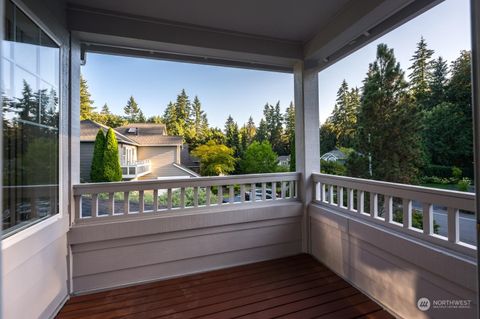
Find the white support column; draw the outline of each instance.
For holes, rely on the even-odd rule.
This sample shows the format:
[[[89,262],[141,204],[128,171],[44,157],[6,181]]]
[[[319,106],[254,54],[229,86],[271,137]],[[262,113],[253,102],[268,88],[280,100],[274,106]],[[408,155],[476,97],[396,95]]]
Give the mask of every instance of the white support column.
[[[315,172],[320,172],[320,153],[319,130],[318,76],[318,71],[305,69],[303,62],[299,62],[294,67],[294,86],[296,125],[295,137],[296,163],[296,170],[302,174],[298,184],[298,196],[304,205],[304,209],[302,227],[302,250],[305,252],[310,252],[310,222],[307,209],[313,198],[314,185],[312,181],[311,174]]]
[[[479,240],[480,236],[480,187],[478,187],[480,179],[480,4],[478,0],[471,0],[471,24],[472,46],[472,101],[473,115],[474,137],[474,158],[475,180],[477,187],[475,187],[476,197],[477,241],[477,260],[480,260]],[[477,266],[477,317],[480,312],[480,296],[479,292],[480,286],[480,268]]]

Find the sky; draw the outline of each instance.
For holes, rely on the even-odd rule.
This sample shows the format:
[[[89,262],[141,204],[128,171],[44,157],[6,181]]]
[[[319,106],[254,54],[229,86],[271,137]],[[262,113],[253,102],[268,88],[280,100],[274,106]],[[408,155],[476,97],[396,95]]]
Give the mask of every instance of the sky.
[[[192,101],[197,94],[206,112],[210,125],[222,128],[229,114],[242,126],[251,115],[257,125],[262,116],[263,106],[267,103],[274,104],[279,101],[283,110],[293,101],[293,75],[282,73],[184,63],[89,53],[86,65],[82,67],[82,73],[87,81],[94,105],[99,110],[106,102],[113,113],[123,114],[123,108],[130,96],[134,96],[146,116],[162,115],[168,103],[175,100],[178,93],[184,88]],[[469,0],[447,0],[442,3],[329,67],[319,73],[320,122],[323,123],[330,114],[335,103],[336,93],[344,78],[351,86],[360,87],[368,69],[368,64],[375,59],[376,47],[379,43],[384,43],[393,48],[403,70],[408,74],[409,61],[421,36],[425,38],[430,48],[435,50],[434,58],[440,55],[450,62],[456,58],[461,50],[470,48]]]

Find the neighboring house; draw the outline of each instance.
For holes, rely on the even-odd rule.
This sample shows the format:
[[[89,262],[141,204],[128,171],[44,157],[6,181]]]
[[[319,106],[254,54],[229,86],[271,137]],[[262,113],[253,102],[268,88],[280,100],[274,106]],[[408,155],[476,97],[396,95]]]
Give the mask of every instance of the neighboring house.
[[[119,155],[123,178],[126,180],[149,179],[155,179],[167,177],[173,178],[192,177],[196,177],[200,175],[184,167],[180,163],[180,154],[182,146],[182,138],[177,136],[168,136],[164,124],[136,123],[119,127],[114,129],[118,144]],[[102,129],[106,132],[108,127],[90,120],[81,120],[80,173],[82,181],[90,181],[90,172],[95,139],[98,130]]]
[[[191,155],[190,152],[189,146],[188,144],[184,144],[182,149],[181,152],[181,162],[182,166],[186,167],[191,170],[198,173],[200,172],[200,160],[197,158]]]
[[[290,155],[285,156],[285,155],[283,156],[279,156],[278,159],[278,165],[283,166],[289,167],[290,165],[291,158]]]
[[[346,160],[348,156],[343,152],[337,148],[333,150],[322,155],[320,159],[322,160],[329,161],[337,162],[341,163],[345,163]]]

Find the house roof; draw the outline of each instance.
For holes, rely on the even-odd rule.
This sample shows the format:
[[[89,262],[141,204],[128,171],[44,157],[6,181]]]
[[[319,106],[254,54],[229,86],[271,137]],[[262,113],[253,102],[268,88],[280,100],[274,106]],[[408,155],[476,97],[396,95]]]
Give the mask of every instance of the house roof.
[[[165,124],[143,123],[132,123],[130,124],[115,128],[116,131],[134,141],[141,146],[145,146],[168,145],[181,145],[183,141],[182,137],[178,136],[168,136],[167,133]]]
[[[285,155],[281,156],[278,156],[278,161],[286,161],[290,160],[290,155]]]
[[[82,120],[80,123],[81,132],[80,135],[80,142],[95,142],[96,136],[100,128],[106,133],[108,131],[109,127],[99,123],[97,123],[91,120]],[[139,144],[133,140],[114,130],[116,137],[118,142],[126,144],[135,145]]]
[[[347,159],[347,155],[338,149],[335,149],[331,151],[326,153],[321,156],[321,159],[330,160],[328,159],[336,158],[336,160],[345,160]]]

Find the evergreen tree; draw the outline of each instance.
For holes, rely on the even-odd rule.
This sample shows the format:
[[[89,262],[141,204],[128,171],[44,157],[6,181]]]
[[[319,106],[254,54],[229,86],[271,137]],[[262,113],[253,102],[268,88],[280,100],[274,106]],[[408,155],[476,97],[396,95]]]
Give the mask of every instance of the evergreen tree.
[[[414,54],[410,60],[412,64],[409,69],[412,72],[409,76],[412,93],[421,107],[424,107],[425,101],[428,96],[429,84],[431,68],[431,58],[434,53],[434,51],[428,48],[427,44],[425,40],[422,35],[420,40],[417,44],[417,48]]]
[[[430,95],[428,101],[428,109],[430,109],[446,100],[446,91],[448,80],[448,75],[449,71],[447,63],[441,56],[436,60],[432,61],[431,66],[432,71],[430,80],[429,85]]]
[[[280,102],[276,102],[278,103],[274,106],[267,103],[264,107],[264,111],[263,112],[265,121],[266,129],[266,138],[270,143],[275,152],[283,153],[281,140],[283,131],[283,117],[280,110]]]
[[[140,120],[139,115],[142,114],[140,109],[138,105],[133,96],[131,96],[127,102],[126,106],[124,107],[124,111],[126,115],[127,120],[132,123],[136,123]]]
[[[183,136],[180,128],[177,121],[177,117],[175,104],[171,102],[170,101],[165,110],[162,120],[162,121],[166,126],[168,134],[173,135],[178,135]]]
[[[196,140],[200,140],[204,139],[206,132],[208,128],[208,122],[206,113],[202,110],[201,103],[197,96],[195,96],[192,106],[193,123],[195,138]]]
[[[177,97],[175,105],[176,120],[176,124],[179,130],[178,135],[184,136],[187,141],[191,140],[191,135],[192,131],[189,130],[191,123],[190,114],[191,116],[191,104],[187,94],[183,88],[181,92]]]
[[[240,139],[238,125],[233,119],[230,114],[226,121],[225,128],[226,146],[232,149],[233,149],[235,158],[236,157],[240,157],[242,152],[242,151],[240,143]]]
[[[395,58],[393,50],[388,48],[386,44],[379,44],[377,48],[377,56],[375,61],[370,64],[366,79],[364,80],[363,93],[358,118],[358,152],[371,157],[373,179],[403,183],[415,183],[422,156],[420,142],[420,132],[419,115],[415,104],[407,91],[407,83],[404,78],[404,74]]]
[[[20,119],[28,121],[34,121],[38,113],[38,100],[35,95],[29,84],[24,80],[23,81],[22,97],[18,99],[18,101],[15,106],[18,110],[19,115]]]
[[[322,155],[333,150],[337,145],[337,136],[334,127],[329,118],[329,120],[328,118],[322,126],[321,124],[319,135],[320,133],[320,155]]]
[[[106,137],[103,158],[103,170],[104,180],[107,182],[122,181],[122,170],[120,164],[118,149],[118,143],[113,129],[109,128],[107,132]]]
[[[105,103],[102,108],[100,114],[105,115],[110,115],[111,113],[107,104],[108,103]]]
[[[138,116],[137,117],[137,121],[135,122],[140,123],[146,123],[147,121],[145,116],[142,110],[139,110]]]
[[[94,149],[92,161],[91,165],[90,176],[91,182],[105,182],[104,172],[103,167],[104,169],[104,154],[106,141],[104,133],[102,129],[99,129],[97,133],[94,145]]]
[[[80,118],[81,120],[90,119],[95,108],[93,106],[93,100],[91,100],[91,96],[88,90],[88,86],[86,81],[81,74],[80,79]]]
[[[337,99],[331,116],[329,120],[332,125],[333,130],[336,136],[336,141],[340,147],[353,147],[355,137],[356,129],[357,112],[360,104],[360,97],[359,90],[355,88],[350,89],[347,83],[344,79],[337,93]]]
[[[290,171],[296,171],[295,154],[295,107],[292,101],[289,106],[286,110],[285,117],[284,115],[286,141],[288,146],[286,150],[286,154],[290,154]]]
[[[268,140],[268,131],[266,121],[262,118],[259,123],[259,126],[256,131],[255,140],[259,142],[262,142]]]
[[[256,133],[256,129],[254,121],[252,117],[253,116],[250,116],[247,123],[245,127],[245,140],[247,145],[249,145],[254,141]]]
[[[164,123],[162,122],[162,118],[160,116],[156,115],[157,116],[152,116],[147,119],[148,124],[149,123],[160,124]]]

